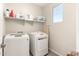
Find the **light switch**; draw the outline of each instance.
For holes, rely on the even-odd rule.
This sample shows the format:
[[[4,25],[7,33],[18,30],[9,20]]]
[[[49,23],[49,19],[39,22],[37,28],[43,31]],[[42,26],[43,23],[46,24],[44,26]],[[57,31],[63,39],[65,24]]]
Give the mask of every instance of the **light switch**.
[[[0,45],[0,50],[1,48],[1,43]]]

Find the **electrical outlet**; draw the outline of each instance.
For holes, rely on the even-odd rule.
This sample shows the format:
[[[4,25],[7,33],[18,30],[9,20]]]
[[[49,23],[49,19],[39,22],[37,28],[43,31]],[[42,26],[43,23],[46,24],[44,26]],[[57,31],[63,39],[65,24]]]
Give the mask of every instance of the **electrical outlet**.
[[[2,49],[0,47],[0,56],[2,56]]]

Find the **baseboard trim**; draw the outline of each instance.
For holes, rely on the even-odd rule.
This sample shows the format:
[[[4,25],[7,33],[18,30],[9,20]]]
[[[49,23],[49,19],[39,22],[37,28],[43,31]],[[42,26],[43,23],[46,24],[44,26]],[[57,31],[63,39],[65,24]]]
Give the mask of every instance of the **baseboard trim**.
[[[56,51],[52,49],[49,48],[50,51],[53,52],[59,56],[64,56],[62,55]]]

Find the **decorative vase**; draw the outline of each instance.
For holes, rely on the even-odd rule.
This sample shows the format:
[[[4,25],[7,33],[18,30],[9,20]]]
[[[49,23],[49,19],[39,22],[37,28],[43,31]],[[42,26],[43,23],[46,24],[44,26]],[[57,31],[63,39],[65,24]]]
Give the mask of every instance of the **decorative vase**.
[[[10,17],[14,17],[14,13],[12,9],[9,15]]]

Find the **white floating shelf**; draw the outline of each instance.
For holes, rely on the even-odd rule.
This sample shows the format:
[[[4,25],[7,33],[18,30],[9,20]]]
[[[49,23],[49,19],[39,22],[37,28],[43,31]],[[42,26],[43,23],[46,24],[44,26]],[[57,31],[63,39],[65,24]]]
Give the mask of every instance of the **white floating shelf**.
[[[44,23],[46,21],[39,21],[41,20],[37,21],[39,20],[27,19],[27,20],[19,18],[9,17],[3,17],[6,19],[17,20],[27,21],[32,22],[37,22]]]

